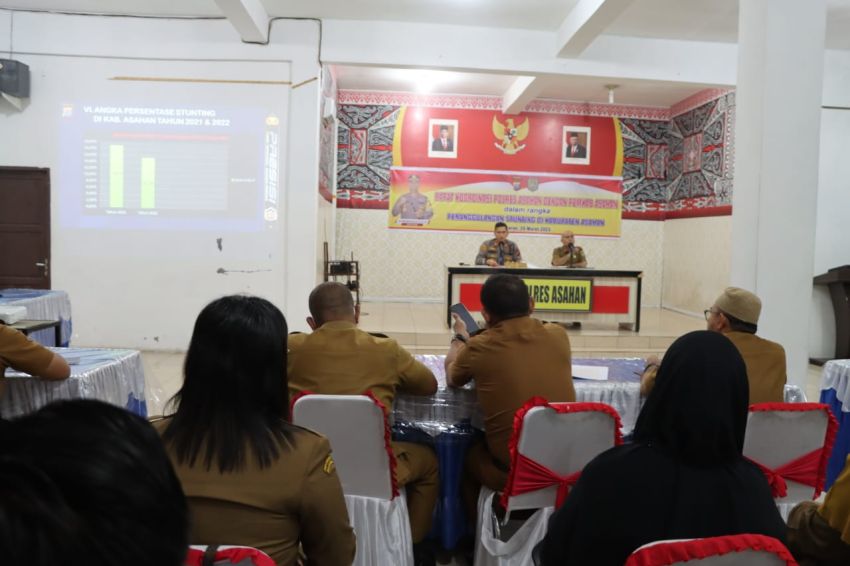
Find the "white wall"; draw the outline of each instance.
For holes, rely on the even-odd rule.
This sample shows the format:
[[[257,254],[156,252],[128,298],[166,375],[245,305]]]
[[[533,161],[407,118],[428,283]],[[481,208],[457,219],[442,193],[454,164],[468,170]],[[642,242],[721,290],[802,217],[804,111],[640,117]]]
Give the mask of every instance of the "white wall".
[[[680,219],[671,219],[663,222],[663,279],[662,306],[702,316],[703,310],[711,306],[714,300],[729,283],[731,240],[731,216],[726,216]]]
[[[462,263],[473,264],[480,244],[493,236],[487,234],[392,230],[387,228],[388,219],[386,210],[368,210],[340,209],[337,213],[337,239],[336,246],[339,257],[349,257],[351,251],[361,263],[363,295],[366,300],[393,299],[443,301],[446,295],[446,266]],[[642,306],[659,306],[661,301],[662,243],[662,222],[622,220],[622,238],[577,238],[577,244],[583,247],[588,257],[590,267],[604,269],[643,270],[644,274],[642,289]],[[549,267],[552,250],[561,244],[557,236],[511,235],[511,239],[519,245],[525,261],[540,267]]]
[[[187,345],[194,319],[202,306],[215,297],[234,292],[248,292],[269,298],[283,310],[292,328],[303,328],[307,295],[315,283],[320,259],[316,255],[319,97],[318,75],[318,28],[315,22],[275,22],[269,46],[243,44],[228,22],[221,20],[199,21],[53,15],[18,12],[14,17],[14,57],[31,66],[32,94],[29,106],[19,113],[0,106],[0,164],[51,168],[52,174],[52,218],[53,287],[69,291],[74,312],[73,344],[83,346],[111,346],[151,349],[183,349]],[[52,149],[59,134],[55,108],[46,107],[89,81],[103,80],[125,61],[134,69],[166,67],[178,60],[195,61],[193,79],[210,73],[213,78],[258,78],[288,81],[299,88],[281,87],[281,108],[289,108],[281,133],[288,140],[281,159],[283,212],[282,230],[252,237],[236,234],[224,237],[224,252],[218,252],[213,238],[201,243],[196,234],[177,235],[162,243],[154,233],[122,233],[123,253],[115,253],[109,235],[90,234],[81,239],[73,236],[58,222],[61,183],[55,178],[59,157]],[[9,12],[0,11],[0,50],[9,44]],[[242,104],[237,93],[231,103]],[[217,274],[218,267],[231,272]]]
[[[822,109],[821,115],[820,152],[815,252],[814,259],[814,276],[826,272],[829,268],[850,264],[850,232],[847,227],[850,213],[850,178],[846,169],[847,149],[850,143],[850,110]],[[813,303],[809,327],[809,354],[814,357],[830,357],[835,355],[835,324],[832,304],[826,287],[815,285],[813,291]],[[828,51],[825,58],[823,104],[827,106],[837,106],[850,107],[850,52]]]

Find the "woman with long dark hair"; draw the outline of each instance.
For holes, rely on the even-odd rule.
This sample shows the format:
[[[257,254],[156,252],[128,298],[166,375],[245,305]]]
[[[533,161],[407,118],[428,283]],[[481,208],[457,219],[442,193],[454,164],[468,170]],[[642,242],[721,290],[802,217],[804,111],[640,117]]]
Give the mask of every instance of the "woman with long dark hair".
[[[318,434],[288,423],[288,402],[286,372],[287,325],[282,313],[272,303],[257,297],[233,295],[211,302],[198,316],[185,362],[183,386],[170,403],[177,408],[173,415],[155,423],[181,481],[192,512],[192,544],[235,544],[256,547],[268,553],[280,566],[296,563],[300,545],[310,564],[336,565],[352,564],[355,542],[327,440]]]
[[[639,416],[634,432],[634,443],[609,449],[590,462],[561,508],[551,518],[547,534],[536,550],[540,565],[589,564],[596,566],[622,566],[630,553],[643,544],[658,540],[695,538],[748,533],[768,535],[785,542],[785,527],[762,472],[742,456],[748,409],[748,384],[745,364],[733,343],[719,333],[697,330],[681,337],[669,348],[659,368],[656,383]]]

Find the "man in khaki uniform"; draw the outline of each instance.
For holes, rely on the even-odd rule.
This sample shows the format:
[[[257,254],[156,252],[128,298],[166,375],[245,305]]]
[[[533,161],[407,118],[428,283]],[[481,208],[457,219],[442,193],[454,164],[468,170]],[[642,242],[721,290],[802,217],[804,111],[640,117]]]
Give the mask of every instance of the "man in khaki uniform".
[[[786,361],[784,349],[780,344],[756,336],[758,319],[761,311],[761,300],[754,294],[738,287],[728,287],[716,300],[713,306],[704,312],[707,322],[707,329],[722,333],[736,346],[745,362],[749,381],[750,403],[777,402],[784,402],[784,387],[786,383]]]
[[[575,237],[573,231],[567,230],[562,234],[561,238],[562,246],[557,247],[553,251],[551,263],[552,266],[561,266],[575,268],[583,268],[587,266],[587,260],[586,255],[582,247],[575,245]]]
[[[36,377],[49,380],[62,380],[70,377],[70,368],[63,358],[25,336],[22,332],[0,323],[0,378],[4,375],[6,368],[11,367],[16,370],[28,373]],[[5,389],[4,379],[0,379],[0,395],[1,397]]]
[[[512,433],[514,413],[531,397],[540,396],[551,402],[570,402],[575,400],[571,369],[571,350],[567,333],[560,325],[546,324],[530,316],[534,306],[524,282],[516,275],[496,274],[488,278],[481,290],[482,313],[487,324],[487,329],[471,338],[463,322],[455,316],[455,333],[446,360],[447,384],[459,388],[474,379],[478,400],[484,416],[485,442],[472,445],[466,462],[467,482],[465,493],[468,508],[477,496],[478,488],[481,484],[498,491],[504,487],[510,463],[508,443]]]
[[[704,311],[708,330],[722,333],[736,346],[746,365],[749,385],[749,403],[784,402],[784,387],[786,383],[786,361],[784,349],[780,344],[756,336],[757,324],[761,309],[761,300],[754,294],[738,287],[728,287],[716,300],[711,308]],[[641,395],[648,395],[653,387],[660,362],[656,356],[648,359],[647,365],[641,377]]]
[[[355,307],[350,291],[341,283],[327,282],[315,287],[309,298],[310,317],[307,322],[314,331],[309,334],[294,334],[289,336],[288,377],[290,396],[302,391],[324,394],[361,394],[370,390],[389,412],[396,390],[418,395],[433,395],[437,390],[437,382],[430,370],[416,360],[394,340],[374,336],[357,328],[359,305]],[[426,446],[405,442],[393,442],[393,450],[397,459],[396,478],[399,484],[406,487],[413,543],[420,543],[430,530],[432,513],[439,494],[437,461],[434,452]]]

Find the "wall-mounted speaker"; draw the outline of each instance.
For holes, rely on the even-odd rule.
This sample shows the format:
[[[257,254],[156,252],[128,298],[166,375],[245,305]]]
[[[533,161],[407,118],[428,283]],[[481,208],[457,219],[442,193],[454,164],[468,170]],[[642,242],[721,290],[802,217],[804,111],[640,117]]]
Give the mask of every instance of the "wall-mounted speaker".
[[[19,98],[28,98],[30,94],[30,76],[29,67],[25,64],[21,62],[9,59],[0,59],[0,93],[4,93]]]

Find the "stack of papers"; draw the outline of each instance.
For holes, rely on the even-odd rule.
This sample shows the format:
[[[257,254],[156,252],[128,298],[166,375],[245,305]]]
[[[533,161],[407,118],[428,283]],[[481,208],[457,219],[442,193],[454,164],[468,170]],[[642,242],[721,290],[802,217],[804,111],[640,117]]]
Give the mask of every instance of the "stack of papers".
[[[606,381],[608,378],[608,372],[609,368],[606,366],[573,365],[572,368],[573,378],[601,381]]]
[[[21,320],[26,319],[27,313],[27,308],[24,306],[0,305],[0,320],[9,325],[13,324]]]

